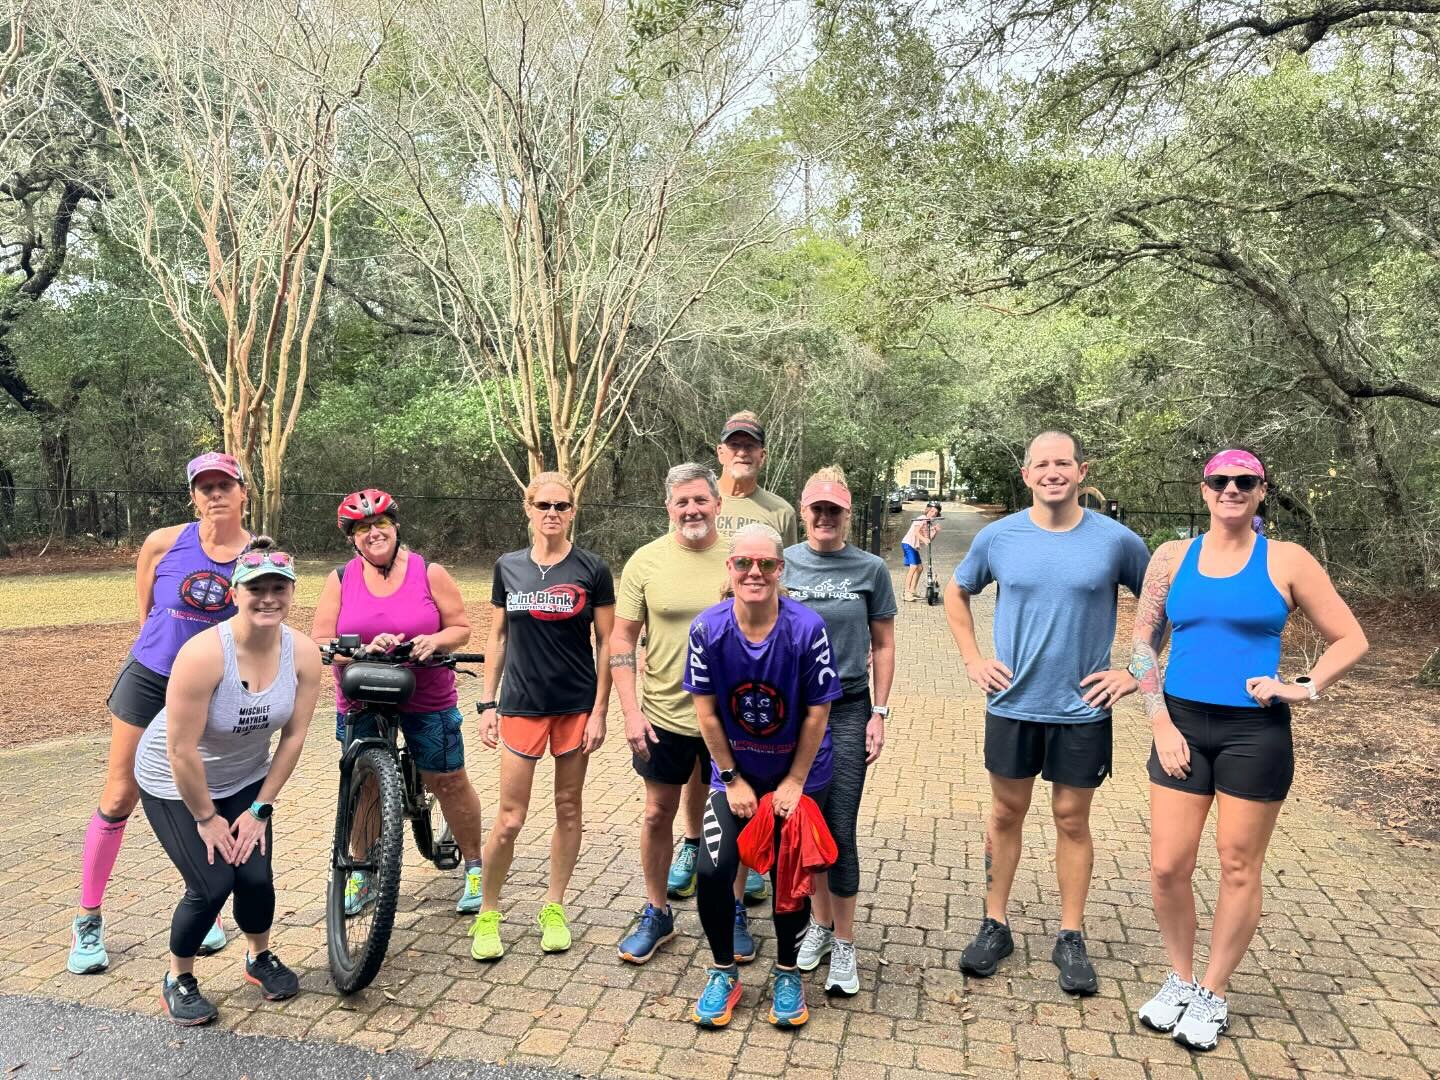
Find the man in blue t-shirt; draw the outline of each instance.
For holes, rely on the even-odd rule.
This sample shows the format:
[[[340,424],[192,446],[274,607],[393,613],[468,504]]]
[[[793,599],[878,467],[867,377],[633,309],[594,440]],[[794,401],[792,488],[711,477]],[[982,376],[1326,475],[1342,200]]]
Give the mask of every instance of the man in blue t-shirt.
[[[1067,432],[1047,431],[1033,438],[1027,450],[1021,475],[1033,494],[1032,506],[986,526],[976,537],[945,593],[946,615],[971,680],[986,692],[985,762],[993,798],[985,839],[986,885],[985,914],[977,937],[962,953],[962,971],[988,977],[1014,948],[1007,918],[1007,904],[1021,852],[1023,826],[1037,774],[1052,783],[1052,809],[1057,831],[1056,865],[1061,901],[1061,928],[1052,955],[1063,991],[1093,995],[1099,988],[1083,939],[1083,913],[1094,861],[1089,819],[1093,794],[1112,769],[1112,706],[1138,686],[1127,670],[1110,668],[1119,584],[1138,596],[1149,557],[1145,544],[1125,526],[1079,506],[1079,492],[1088,470],[1080,442]],[[984,659],[977,643],[969,599],[994,581],[999,588],[994,619],[994,659]]]

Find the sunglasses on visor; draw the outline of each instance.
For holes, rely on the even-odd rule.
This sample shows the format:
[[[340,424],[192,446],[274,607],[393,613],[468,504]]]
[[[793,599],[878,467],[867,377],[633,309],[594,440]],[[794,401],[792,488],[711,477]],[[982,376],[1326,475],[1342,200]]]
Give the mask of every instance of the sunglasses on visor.
[[[293,565],[293,559],[291,555],[282,551],[268,551],[264,552],[253,551],[242,554],[239,558],[239,565],[249,568],[257,568],[267,564],[279,568],[285,568]]]

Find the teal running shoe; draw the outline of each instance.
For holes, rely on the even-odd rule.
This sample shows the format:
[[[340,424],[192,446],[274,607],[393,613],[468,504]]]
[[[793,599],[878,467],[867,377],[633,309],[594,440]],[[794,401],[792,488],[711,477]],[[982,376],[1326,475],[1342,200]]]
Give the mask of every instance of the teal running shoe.
[[[742,990],[738,970],[733,967],[727,968],[710,967],[707,971],[705,986],[693,1010],[691,1020],[702,1027],[718,1028],[726,1026],[731,1020],[734,1008],[741,998]]]
[[[90,974],[102,972],[108,967],[108,955],[103,942],[103,916],[86,914],[75,918],[72,927],[72,947],[67,962],[67,970],[75,974]]]
[[[345,889],[345,911],[346,917],[354,917],[360,914],[363,909],[374,901],[375,897],[372,891],[368,876],[362,871],[353,871],[347,881]]]
[[[218,917],[215,922],[207,933],[200,946],[197,955],[204,956],[212,955],[224,949],[228,942],[221,921]]]
[[[772,991],[772,1005],[768,1020],[777,1027],[788,1028],[801,1026],[808,1021],[808,1011],[805,1000],[803,984],[798,969],[783,970],[776,967],[773,974]]]
[[[747,868],[747,874],[744,893],[745,903],[758,903],[770,896],[770,888],[768,879],[752,869]]]
[[[483,896],[482,885],[482,871],[480,867],[466,868],[462,893],[457,903],[456,908],[456,914],[472,914],[478,912],[482,905]]]
[[[673,899],[684,899],[695,895],[697,884],[698,845],[683,841],[668,872],[667,883],[667,896]]]

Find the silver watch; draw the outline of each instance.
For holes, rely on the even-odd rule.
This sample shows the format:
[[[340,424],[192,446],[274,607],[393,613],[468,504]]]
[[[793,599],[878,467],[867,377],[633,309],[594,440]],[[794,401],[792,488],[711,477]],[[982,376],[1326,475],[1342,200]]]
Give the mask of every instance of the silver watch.
[[[1306,690],[1311,701],[1318,699],[1319,692],[1313,680],[1309,675],[1296,677],[1291,680],[1292,684],[1303,687]]]
[[[873,705],[871,710],[872,714],[878,715],[883,719],[888,719],[891,712],[891,707],[884,705]]]

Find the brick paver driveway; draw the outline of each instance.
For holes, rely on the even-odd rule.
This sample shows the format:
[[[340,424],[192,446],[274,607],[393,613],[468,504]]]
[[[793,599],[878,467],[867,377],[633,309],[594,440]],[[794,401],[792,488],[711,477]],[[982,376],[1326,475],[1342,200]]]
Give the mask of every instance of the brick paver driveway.
[[[452,914],[457,882],[407,854],[402,909],[386,969],[370,990],[343,1000],[328,987],[322,897],[332,814],[335,749],[323,709],[276,818],[280,898],[275,947],[304,975],[305,994],[281,1005],[264,1004],[239,978],[240,943],[197,965],[202,982],[233,1029],[485,1060],[532,1060],[583,1074],[703,1077],[914,1077],[947,1074],[1036,1078],[1431,1077],[1440,1071],[1440,856],[1404,848],[1353,819],[1298,798],[1282,814],[1266,873],[1266,912],[1254,950],[1233,984],[1231,1034],[1212,1055],[1196,1057],[1136,1025],[1132,1013],[1165,970],[1148,898],[1145,728],[1132,698],[1117,714],[1116,776],[1096,800],[1097,860],[1087,930],[1103,989],[1097,998],[1075,1001],[1059,992],[1048,957],[1058,914],[1050,857],[1054,838],[1043,796],[1038,796],[1011,910],[1018,951],[988,982],[961,978],[957,959],[981,912],[982,815],[988,798],[980,747],[984,703],[960,669],[939,608],[903,603],[899,621],[899,670],[887,751],[869,779],[862,815],[861,994],[829,1002],[810,979],[811,1024],[794,1034],[775,1031],[757,1007],[774,953],[767,920],[757,918],[762,955],[747,972],[744,1001],[728,1031],[701,1032],[682,1019],[705,962],[692,901],[679,904],[682,934],[644,968],[618,963],[614,943],[642,899],[636,850],[641,793],[617,726],[590,769],[585,843],[569,904],[577,943],[565,956],[541,956],[534,924],[546,864],[549,806],[538,794],[511,876],[505,959],[485,968],[469,960],[464,922]],[[110,972],[82,979],[63,972],[82,836],[98,787],[104,744],[89,738],[0,754],[0,993],[23,993],[153,1013],[178,877],[137,813],[108,896]],[[981,520],[964,510],[951,511],[940,562],[950,568]],[[469,761],[489,812],[496,791],[493,758],[472,738]],[[1201,856],[1202,924],[1207,923],[1218,871],[1209,838]]]

